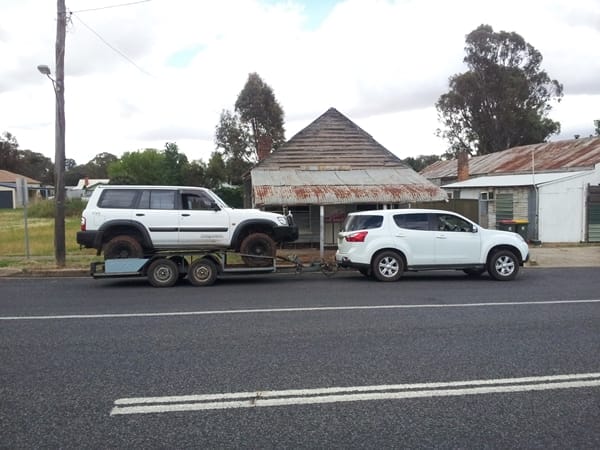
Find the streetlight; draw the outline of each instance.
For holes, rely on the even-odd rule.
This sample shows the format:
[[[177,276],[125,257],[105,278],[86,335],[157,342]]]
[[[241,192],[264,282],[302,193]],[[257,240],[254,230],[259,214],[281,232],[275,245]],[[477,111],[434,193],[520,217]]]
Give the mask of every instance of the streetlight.
[[[65,182],[64,178],[65,160],[65,124],[64,101],[64,73],[57,71],[56,79],[52,78],[50,68],[46,65],[37,65],[39,72],[48,77],[52,82],[55,94],[56,104],[55,129],[55,216],[54,237],[55,259],[57,267],[64,267],[66,263],[65,232]]]

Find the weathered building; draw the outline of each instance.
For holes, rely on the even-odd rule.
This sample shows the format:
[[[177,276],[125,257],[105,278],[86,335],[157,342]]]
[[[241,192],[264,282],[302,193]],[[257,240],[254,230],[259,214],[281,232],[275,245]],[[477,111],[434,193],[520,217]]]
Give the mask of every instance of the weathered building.
[[[28,201],[31,202],[47,197],[49,189],[43,187],[41,182],[37,180],[5,170],[0,170],[0,208],[14,208],[21,206],[17,197],[17,189],[18,180],[22,179],[26,182],[27,188],[27,193]]]
[[[246,204],[266,209],[285,208],[291,211],[300,227],[300,241],[317,242],[328,245],[335,244],[340,226],[348,212],[360,209],[372,209],[392,206],[409,206],[414,203],[447,199],[445,192],[409,167],[348,118],[332,107],[254,167],[246,181]]]
[[[457,160],[435,162],[420,173],[448,191],[453,198],[472,199],[479,202],[479,222],[484,226],[501,228],[510,221],[527,224],[527,237],[532,240],[546,242],[600,242],[600,137],[559,141],[518,147],[491,154],[469,158],[464,168]],[[458,181],[458,173],[467,171],[467,180]]]

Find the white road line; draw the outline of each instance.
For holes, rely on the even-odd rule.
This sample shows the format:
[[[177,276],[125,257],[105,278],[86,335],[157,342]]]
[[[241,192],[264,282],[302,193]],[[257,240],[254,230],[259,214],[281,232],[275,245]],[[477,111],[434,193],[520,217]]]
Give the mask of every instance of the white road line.
[[[119,415],[159,413],[261,407],[318,404],[329,403],[438,397],[525,392],[549,390],[600,387],[600,373],[561,375],[448,382],[346,387],[337,387],[314,389],[299,389],[275,391],[265,391],[177,396],[116,399],[110,416]]]
[[[279,313],[302,312],[341,311],[364,310],[422,309],[437,308],[458,308],[483,307],[528,306],[557,305],[588,303],[600,303],[600,299],[582,299],[580,300],[560,300],[554,301],[492,302],[445,304],[388,305],[343,306],[335,307],[328,307],[324,306],[318,307],[278,308],[201,311],[155,313],[144,313],[84,314],[60,315],[28,316],[8,316],[0,317],[0,321],[33,320],[89,319],[120,318],[169,317],[239,314]]]

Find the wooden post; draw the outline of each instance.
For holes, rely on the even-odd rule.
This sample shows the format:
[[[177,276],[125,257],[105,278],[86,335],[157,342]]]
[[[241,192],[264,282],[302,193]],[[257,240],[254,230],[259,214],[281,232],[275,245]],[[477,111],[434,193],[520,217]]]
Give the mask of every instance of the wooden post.
[[[56,48],[56,77],[54,85],[56,100],[55,137],[55,231],[54,237],[56,266],[60,267],[64,267],[66,263],[65,232],[65,182],[64,178],[65,164],[65,122],[64,99],[64,66],[66,23],[67,22],[65,0],[57,0],[57,25]]]

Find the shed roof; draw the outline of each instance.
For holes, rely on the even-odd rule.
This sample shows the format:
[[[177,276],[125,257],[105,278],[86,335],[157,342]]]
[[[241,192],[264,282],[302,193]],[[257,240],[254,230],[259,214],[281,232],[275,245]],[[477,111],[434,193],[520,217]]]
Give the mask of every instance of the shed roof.
[[[527,174],[484,176],[473,178],[460,182],[452,183],[442,186],[447,189],[458,188],[477,188],[500,187],[529,186],[538,186],[580,176],[591,173],[588,171],[575,171],[573,172],[539,173]]]
[[[437,200],[444,200],[448,197],[442,190],[419,175],[411,168],[380,168],[353,170],[327,170],[317,171],[289,169],[276,170],[260,170],[252,174],[255,204],[260,206],[274,204],[296,205],[313,204],[391,203],[408,203]]]
[[[473,157],[468,160],[470,176],[477,176],[493,174],[508,173],[555,172],[564,171],[590,170],[600,162],[600,137],[566,140],[516,147],[486,155]],[[437,161],[426,168],[420,173],[429,179],[439,179],[457,177],[457,159],[445,161]]]
[[[251,172],[254,203],[259,206],[272,205],[377,203],[405,203],[409,202],[442,200],[447,198],[445,192],[409,167],[349,119],[334,108],[331,108],[259,163]]]
[[[34,179],[26,176],[17,174],[6,170],[0,170],[0,183],[16,183],[17,178],[23,178],[30,184],[41,184],[40,181]]]

